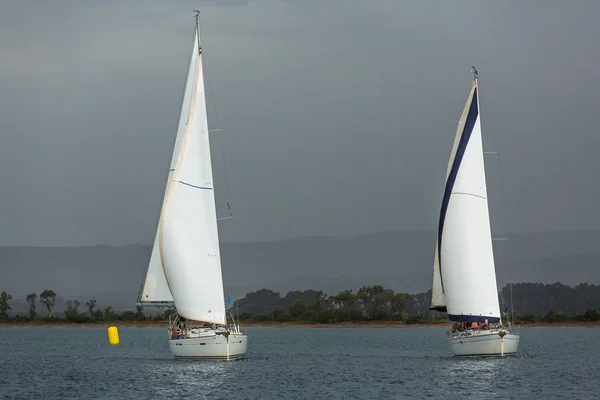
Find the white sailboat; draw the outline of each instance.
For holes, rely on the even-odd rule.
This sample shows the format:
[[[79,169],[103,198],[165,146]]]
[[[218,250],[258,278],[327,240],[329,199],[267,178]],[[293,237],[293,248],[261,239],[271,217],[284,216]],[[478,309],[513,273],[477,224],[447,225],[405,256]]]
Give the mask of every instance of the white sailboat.
[[[453,325],[452,330],[448,332],[448,341],[455,356],[501,356],[514,355],[517,351],[520,336],[509,322],[503,323],[499,305],[487,195],[480,115],[477,70],[473,67],[474,78],[468,99],[460,119],[447,171],[444,194],[439,219],[437,243],[435,251],[431,310],[446,312]]]
[[[231,323],[227,321],[222,275],[210,148],[199,24],[199,12],[195,11],[196,27],[184,97],[169,175],[156,236],[146,278],[138,301],[139,305],[175,306],[177,313],[169,319],[169,347],[176,359],[234,360],[246,357],[247,337],[230,313]]]

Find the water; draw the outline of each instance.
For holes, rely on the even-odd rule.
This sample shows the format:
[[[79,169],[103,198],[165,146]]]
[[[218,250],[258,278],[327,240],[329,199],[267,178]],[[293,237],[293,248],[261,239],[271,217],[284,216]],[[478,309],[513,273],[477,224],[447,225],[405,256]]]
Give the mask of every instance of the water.
[[[600,388],[600,331],[596,328],[522,328],[519,355],[513,358],[491,358],[469,359],[451,357],[445,339],[444,328],[344,328],[248,328],[249,345],[247,360],[232,362],[174,361],[168,348],[163,328],[120,328],[121,346],[109,346],[105,328],[1,328],[0,333],[0,398],[42,399],[178,399],[182,398],[239,399],[417,399],[424,398],[517,399],[576,399],[597,398]]]

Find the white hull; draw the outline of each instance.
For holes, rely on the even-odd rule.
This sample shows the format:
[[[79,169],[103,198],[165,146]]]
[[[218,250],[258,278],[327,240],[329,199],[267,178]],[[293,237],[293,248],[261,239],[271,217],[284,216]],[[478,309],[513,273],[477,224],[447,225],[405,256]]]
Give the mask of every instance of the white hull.
[[[224,360],[229,361],[241,359],[245,357],[247,348],[247,336],[244,334],[236,334],[232,333],[227,339],[222,335],[214,335],[202,337],[179,339],[173,339],[169,340],[169,346],[172,353],[176,359],[213,360]]]
[[[505,336],[501,337],[498,330],[485,330],[483,331],[467,331],[456,335],[452,335],[448,340],[452,351],[455,356],[508,356],[516,354],[519,342],[520,335],[507,332]]]

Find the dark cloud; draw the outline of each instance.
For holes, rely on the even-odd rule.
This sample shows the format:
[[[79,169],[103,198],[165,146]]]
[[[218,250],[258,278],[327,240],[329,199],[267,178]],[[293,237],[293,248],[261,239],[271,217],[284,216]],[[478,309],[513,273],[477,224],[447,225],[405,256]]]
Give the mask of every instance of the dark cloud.
[[[223,143],[237,220],[220,225],[223,239],[245,241],[319,234],[351,234],[385,230],[434,229],[441,200],[444,173],[458,119],[469,90],[471,64],[480,69],[482,118],[486,148],[500,151],[502,156],[489,159],[488,173],[494,228],[504,231],[531,231],[585,229],[598,226],[596,172],[599,168],[596,108],[600,103],[597,38],[600,30],[596,21],[600,5],[594,2],[505,2],[489,4],[466,2],[437,3],[384,1],[241,1],[201,3],[203,40],[211,85],[223,133],[213,134],[216,182],[223,182]],[[193,25],[192,11],[199,3],[190,1],[104,2],[20,2],[3,3],[0,21],[0,180],[2,186],[0,243],[57,245],[147,243],[153,239],[179,108]],[[212,127],[217,127],[213,108],[208,109]],[[220,205],[226,191],[220,186]]]

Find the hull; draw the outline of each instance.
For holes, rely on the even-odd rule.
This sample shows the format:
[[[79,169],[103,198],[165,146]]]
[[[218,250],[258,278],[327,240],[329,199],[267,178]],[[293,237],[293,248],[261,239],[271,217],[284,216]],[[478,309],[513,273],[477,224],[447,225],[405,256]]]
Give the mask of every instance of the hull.
[[[231,361],[241,359],[245,357],[247,348],[247,337],[245,334],[233,333],[227,338],[222,335],[212,335],[204,337],[200,337],[169,340],[169,346],[172,353],[176,359],[209,360],[220,360]]]
[[[497,330],[492,331],[489,330],[485,331],[469,331],[461,333],[457,335],[453,335],[447,340],[450,346],[452,351],[455,356],[510,356],[516,354],[519,342],[520,336],[507,331],[504,337],[500,337]]]

